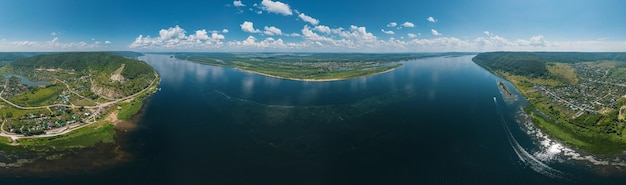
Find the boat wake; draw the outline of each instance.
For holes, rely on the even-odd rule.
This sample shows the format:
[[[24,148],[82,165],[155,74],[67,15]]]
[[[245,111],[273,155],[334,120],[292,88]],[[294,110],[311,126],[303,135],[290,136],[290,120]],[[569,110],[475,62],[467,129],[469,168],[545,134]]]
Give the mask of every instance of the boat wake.
[[[525,148],[521,146],[517,140],[513,135],[503,115],[500,110],[498,103],[494,96],[494,102],[496,107],[497,113],[504,128],[510,145],[520,160],[525,165],[529,167],[535,171],[541,174],[554,178],[564,178],[566,174],[558,170],[551,167],[547,164],[545,162],[553,159],[556,154],[548,153],[535,153],[536,155],[529,153]]]

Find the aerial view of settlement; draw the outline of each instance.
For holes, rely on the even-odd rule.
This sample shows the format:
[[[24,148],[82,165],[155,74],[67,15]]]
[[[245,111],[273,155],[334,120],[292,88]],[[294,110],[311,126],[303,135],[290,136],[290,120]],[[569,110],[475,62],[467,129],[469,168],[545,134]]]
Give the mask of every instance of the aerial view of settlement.
[[[143,62],[119,55],[108,53],[59,53],[61,54],[41,55],[13,62],[9,65],[4,65],[0,70],[4,78],[0,92],[2,123],[0,136],[12,138],[11,145],[23,145],[31,147],[45,147],[48,142],[68,140],[72,137],[87,137],[98,134],[111,135],[109,125],[102,123],[106,121],[127,120],[139,110],[143,98],[156,90],[159,82],[159,76],[150,66]],[[84,127],[88,127],[77,132],[71,132]],[[48,138],[56,135],[54,139]]]

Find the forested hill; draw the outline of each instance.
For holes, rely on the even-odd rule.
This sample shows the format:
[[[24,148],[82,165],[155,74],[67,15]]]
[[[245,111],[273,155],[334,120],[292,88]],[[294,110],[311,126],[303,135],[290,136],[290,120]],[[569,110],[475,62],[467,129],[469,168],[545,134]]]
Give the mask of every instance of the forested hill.
[[[128,58],[107,52],[77,52],[73,53],[63,53],[38,55],[33,57],[19,59],[9,64],[15,69],[30,70],[39,68],[52,69],[58,69],[73,70],[79,73],[89,74],[92,72],[111,74],[123,64],[125,65],[124,70],[120,74],[129,79],[133,79],[142,76],[152,76],[152,68],[144,62]]]
[[[626,53],[614,52],[597,52],[593,53],[577,52],[489,52],[479,54],[472,59],[474,62],[490,70],[499,70],[517,75],[522,75],[534,77],[544,77],[549,74],[545,64],[548,62],[571,63],[582,62],[607,61],[615,61],[626,62]]]
[[[26,58],[39,55],[50,54],[54,54],[59,52],[0,52],[0,62],[4,62],[5,63],[14,61],[19,59]],[[131,58],[136,58],[140,56],[143,56],[145,54],[129,51],[110,51],[107,53],[111,53],[113,54]]]

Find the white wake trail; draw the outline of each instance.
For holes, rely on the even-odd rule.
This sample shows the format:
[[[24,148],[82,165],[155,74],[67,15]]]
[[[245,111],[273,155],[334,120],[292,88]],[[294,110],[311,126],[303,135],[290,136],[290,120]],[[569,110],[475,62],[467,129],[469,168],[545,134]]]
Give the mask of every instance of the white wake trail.
[[[499,105],[495,97],[494,98],[494,102],[496,107],[496,111],[501,120],[501,124],[502,124],[507,134],[507,138],[511,146],[518,157],[524,164],[528,166],[535,171],[544,175],[551,177],[557,177],[561,178],[564,177],[564,173],[558,170],[551,167],[535,157],[520,145],[513,135],[505,119],[500,110]]]

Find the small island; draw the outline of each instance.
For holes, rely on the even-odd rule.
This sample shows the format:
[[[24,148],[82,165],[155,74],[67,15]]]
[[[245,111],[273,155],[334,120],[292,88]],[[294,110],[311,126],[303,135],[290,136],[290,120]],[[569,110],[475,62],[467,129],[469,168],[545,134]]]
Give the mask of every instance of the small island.
[[[566,52],[492,52],[479,54],[472,60],[477,64],[511,82],[516,88],[530,103],[524,110],[533,117],[533,123],[551,137],[561,141],[568,145],[593,154],[610,156],[626,154],[626,123],[623,118],[623,111],[626,104],[626,53],[588,53]],[[498,86],[506,91],[507,95],[512,95],[501,81]]]
[[[166,53],[175,58],[210,65],[230,67],[246,72],[258,74],[274,78],[302,81],[316,81],[318,82],[343,80],[362,77],[389,72],[401,66],[403,61],[429,57],[444,56],[453,56],[462,55],[465,53],[433,53],[391,54],[346,54],[324,53],[267,54],[259,53]]]
[[[2,152],[16,151],[20,152],[35,151],[38,155],[42,152],[90,147],[99,143],[115,143],[115,124],[120,120],[128,120],[140,110],[143,100],[157,89],[160,79],[158,73],[146,63],[132,58],[139,54],[125,55],[121,53],[99,52],[80,52],[76,53],[46,53],[20,58],[0,67],[0,75],[5,78],[0,80],[0,115],[2,122],[0,128],[0,148]],[[18,165],[1,162],[5,166]]]

